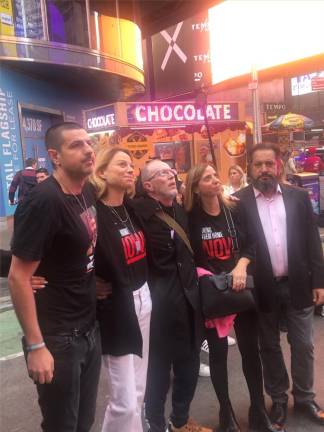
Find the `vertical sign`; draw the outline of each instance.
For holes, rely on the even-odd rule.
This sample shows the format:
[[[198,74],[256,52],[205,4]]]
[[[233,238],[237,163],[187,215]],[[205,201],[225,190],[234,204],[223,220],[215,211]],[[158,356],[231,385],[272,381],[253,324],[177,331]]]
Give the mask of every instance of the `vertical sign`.
[[[14,207],[9,207],[8,194],[10,184],[16,172],[21,168],[19,126],[17,115],[17,102],[14,97],[13,93],[2,88],[0,88],[0,174],[2,186],[2,197],[3,207],[6,216],[13,213]]]
[[[200,87],[203,85],[207,86],[211,84],[211,73],[210,58],[209,35],[209,22],[207,13],[203,13],[196,16],[192,19],[191,25],[192,35],[191,37],[193,45],[193,79],[195,88]]]
[[[209,32],[208,17],[207,12],[195,16],[168,28],[152,36],[152,55],[156,98],[160,99],[183,93],[190,92],[197,88],[200,88],[203,84],[208,85],[211,83],[211,74],[209,48]]]

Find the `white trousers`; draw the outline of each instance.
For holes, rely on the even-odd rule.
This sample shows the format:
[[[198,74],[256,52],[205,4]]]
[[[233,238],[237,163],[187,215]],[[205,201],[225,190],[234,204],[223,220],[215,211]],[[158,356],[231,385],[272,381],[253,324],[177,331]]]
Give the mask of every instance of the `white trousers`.
[[[102,428],[102,432],[143,432],[141,413],[145,393],[147,374],[149,345],[150,323],[151,312],[152,306],[149,288],[146,282],[141,288],[133,292],[135,308],[143,340],[143,357],[132,354],[121,356],[104,355],[103,358],[104,371],[106,375],[108,384],[108,403]]]

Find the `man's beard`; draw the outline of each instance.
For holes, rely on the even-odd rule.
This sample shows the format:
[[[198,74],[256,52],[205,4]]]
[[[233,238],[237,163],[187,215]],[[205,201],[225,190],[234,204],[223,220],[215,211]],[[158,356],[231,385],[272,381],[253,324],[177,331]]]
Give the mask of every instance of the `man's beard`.
[[[252,181],[254,187],[258,190],[264,194],[271,192],[275,192],[277,188],[278,184],[278,180],[273,176],[268,174],[263,174],[257,178]]]

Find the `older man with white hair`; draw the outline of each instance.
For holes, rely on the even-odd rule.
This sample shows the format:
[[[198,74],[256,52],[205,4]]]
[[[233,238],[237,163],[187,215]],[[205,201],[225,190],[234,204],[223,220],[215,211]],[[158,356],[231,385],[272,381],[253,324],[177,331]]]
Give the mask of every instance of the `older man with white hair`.
[[[164,432],[166,427],[164,408],[167,394],[170,386],[171,367],[173,369],[172,408],[168,430],[172,432],[211,432],[211,429],[202,427],[189,418],[189,408],[195,392],[199,368],[199,357],[202,329],[202,322],[198,312],[199,306],[196,271],[192,256],[181,232],[187,228],[186,213],[176,202],[177,189],[174,171],[164,162],[159,160],[152,160],[144,168],[141,174],[141,180],[145,193],[143,197],[135,201],[134,205],[143,225],[145,233],[149,266],[149,282],[153,306],[151,320],[150,349],[145,409],[146,418],[149,424],[150,432]]]

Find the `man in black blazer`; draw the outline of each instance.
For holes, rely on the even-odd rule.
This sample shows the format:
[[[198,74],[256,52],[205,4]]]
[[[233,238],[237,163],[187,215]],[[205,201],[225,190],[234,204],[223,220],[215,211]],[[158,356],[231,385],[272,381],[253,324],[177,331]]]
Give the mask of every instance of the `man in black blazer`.
[[[170,385],[171,369],[173,369],[172,390],[172,410],[168,427],[168,432],[213,432],[210,428],[201,426],[188,417],[197,382],[199,369],[199,356],[203,333],[203,322],[200,315],[196,268],[189,249],[176,230],[163,220],[159,218],[157,214],[167,215],[185,230],[187,229],[187,220],[185,212],[175,201],[177,190],[175,174],[165,162],[156,159],[148,162],[141,172],[141,180],[144,192],[143,197],[133,201],[136,213],[142,224],[146,240],[146,246],[149,269],[148,283],[150,287],[152,302],[152,310],[150,332],[150,346],[145,407],[145,415],[151,432],[162,432],[166,431],[165,412],[165,402]]]
[[[247,225],[249,234],[255,243],[256,257],[254,268],[256,295],[260,310],[260,345],[264,371],[265,389],[272,399],[273,403],[270,414],[271,420],[279,426],[283,426],[286,420],[289,380],[281,349],[279,324],[282,316],[287,317],[288,339],[291,349],[291,370],[293,385],[292,391],[295,409],[304,413],[317,422],[324,425],[324,412],[314,400],[313,384],[314,378],[313,319],[314,305],[324,304],[324,264],[322,247],[317,227],[314,220],[312,208],[307,191],[299,188],[284,184],[279,184],[279,151],[273,144],[258,144],[252,148],[250,167],[251,185],[236,193],[240,200],[238,204],[242,221]]]

